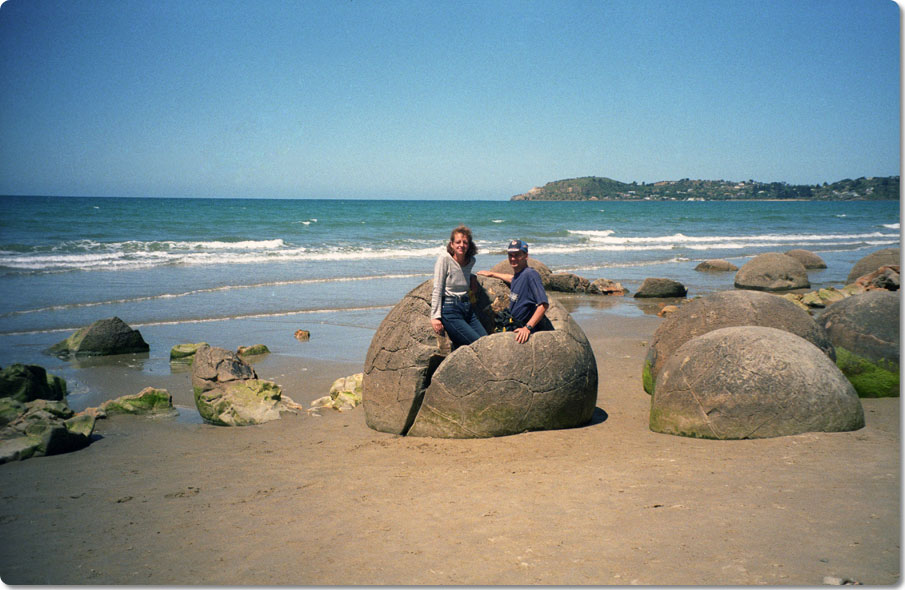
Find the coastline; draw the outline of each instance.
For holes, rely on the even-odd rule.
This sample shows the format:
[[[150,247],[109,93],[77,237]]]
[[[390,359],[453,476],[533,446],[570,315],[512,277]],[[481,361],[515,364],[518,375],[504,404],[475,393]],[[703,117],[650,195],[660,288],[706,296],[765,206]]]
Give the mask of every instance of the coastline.
[[[475,440],[423,439],[390,435],[367,429],[362,408],[320,416],[286,415],[280,420],[255,427],[225,428],[190,422],[115,416],[97,423],[98,440],[83,451],[1,465],[0,534],[16,541],[0,548],[0,577],[6,584],[213,584],[217,585],[496,584],[818,585],[827,575],[869,584],[894,584],[900,579],[900,416],[898,399],[864,400],[866,428],[848,433],[816,433],[748,441],[708,441],[651,433],[646,425],[650,398],[641,388],[641,369],[648,342],[662,319],[627,300],[586,307],[579,300],[569,309],[592,343],[599,370],[598,411],[587,427]],[[254,365],[261,377],[276,380],[293,400],[306,405],[358,361],[312,360],[276,353]],[[134,370],[120,375],[127,394],[140,390]]]

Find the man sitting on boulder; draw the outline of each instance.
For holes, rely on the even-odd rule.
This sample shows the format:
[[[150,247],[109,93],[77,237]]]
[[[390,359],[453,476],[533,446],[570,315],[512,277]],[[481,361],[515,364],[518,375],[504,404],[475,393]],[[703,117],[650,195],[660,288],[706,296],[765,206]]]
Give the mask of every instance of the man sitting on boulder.
[[[509,243],[507,251],[509,262],[513,269],[514,275],[510,275],[488,271],[477,271],[478,275],[496,278],[505,282],[510,285],[510,302],[508,310],[517,342],[522,343],[527,342],[532,332],[539,328],[539,324],[543,319],[549,304],[540,275],[536,270],[528,266],[528,246],[523,240],[515,239]]]

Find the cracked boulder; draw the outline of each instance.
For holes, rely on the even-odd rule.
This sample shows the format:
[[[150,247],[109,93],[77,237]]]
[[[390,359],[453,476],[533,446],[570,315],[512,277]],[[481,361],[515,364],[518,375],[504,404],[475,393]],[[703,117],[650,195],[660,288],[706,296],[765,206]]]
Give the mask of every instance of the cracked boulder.
[[[596,362],[586,337],[564,309],[552,299],[545,323],[549,331],[536,332],[523,346],[516,343],[512,333],[492,334],[492,314],[508,306],[508,287],[503,281],[486,277],[477,277],[481,288],[477,294],[477,313],[490,334],[469,346],[460,347],[452,351],[446,338],[438,338],[431,328],[429,318],[432,281],[427,281],[410,292],[391,310],[376,332],[366,357],[362,389],[362,401],[368,427],[388,433],[441,437],[488,437],[539,429],[577,426],[589,422],[596,404],[597,378]]]
[[[856,389],[861,397],[891,397],[900,395],[900,301],[898,292],[879,290],[856,295],[835,303],[817,318],[817,322],[823,327],[835,347],[837,364]]]
[[[734,282],[736,288],[764,291],[785,291],[806,288],[810,287],[807,271],[805,267],[799,260],[788,255],[776,252],[767,252],[756,256],[742,266],[736,274]]]
[[[831,359],[836,360],[833,346],[824,331],[807,312],[782,297],[757,291],[737,290],[715,293],[689,301],[667,317],[654,333],[643,368],[642,379],[645,391],[653,393],[662,367],[667,360],[682,344],[696,337],[720,328],[745,325],[771,327],[785,330],[806,339],[818,347]]]
[[[650,428],[653,432],[709,439],[746,439],[776,437],[811,432],[833,432],[857,430],[864,426],[863,410],[855,389],[825,353],[803,338],[780,329],[757,326],[737,326],[715,330],[686,342],[669,359],[663,367],[652,401],[650,413]]]

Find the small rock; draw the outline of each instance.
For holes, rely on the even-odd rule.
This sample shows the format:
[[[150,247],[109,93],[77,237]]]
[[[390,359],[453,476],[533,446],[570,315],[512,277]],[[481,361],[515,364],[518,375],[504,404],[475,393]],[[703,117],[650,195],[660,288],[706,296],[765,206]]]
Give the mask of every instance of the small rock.
[[[310,332],[306,330],[299,329],[294,334],[295,338],[300,341],[308,341],[310,338]]]
[[[250,356],[261,355],[270,353],[270,351],[266,345],[262,344],[256,344],[258,345],[246,346],[239,346],[236,353],[240,356]]]

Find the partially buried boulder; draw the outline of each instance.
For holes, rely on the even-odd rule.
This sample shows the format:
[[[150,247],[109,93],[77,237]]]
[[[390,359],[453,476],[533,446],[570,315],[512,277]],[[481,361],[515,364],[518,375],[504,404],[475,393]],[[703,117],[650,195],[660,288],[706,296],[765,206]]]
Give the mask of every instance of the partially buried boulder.
[[[681,282],[666,278],[646,278],[639,289],[633,296],[636,298],[679,298],[686,297],[687,293],[686,287]]]
[[[762,326],[783,329],[806,339],[823,351],[831,359],[836,359],[833,347],[824,331],[807,312],[782,297],[757,291],[734,290],[715,293],[689,301],[667,317],[655,332],[650,344],[644,365],[642,379],[645,391],[653,393],[662,367],[671,355],[684,343],[696,337],[717,329],[734,326]]]
[[[900,355],[900,300],[897,293],[881,290],[856,295],[835,303],[817,318],[817,322],[822,326],[835,347],[837,364],[861,397],[887,397],[900,395],[899,359]]]
[[[702,262],[697,265],[694,270],[701,272],[722,272],[737,271],[739,267],[723,259],[710,259]]]
[[[810,287],[807,272],[803,264],[793,257],[777,252],[769,252],[758,255],[743,265],[736,274],[734,283],[735,287],[742,289],[769,291],[784,291]]]
[[[8,398],[0,398],[0,413],[3,417],[3,424],[0,430],[0,463],[11,461],[71,452],[90,445],[95,422],[94,416],[86,413],[75,414],[69,407],[65,400],[54,400],[38,399],[23,403]]]
[[[147,387],[137,394],[121,396],[115,399],[104,402],[99,408],[99,414],[106,416],[114,414],[125,414],[155,416],[171,416],[177,413],[173,403],[172,395],[165,389]]]
[[[802,249],[794,249],[785,252],[786,255],[794,258],[800,262],[807,269],[825,269],[827,266],[824,260],[816,254],[808,250]]]
[[[149,352],[149,346],[143,339],[140,333],[130,327],[118,317],[96,321],[87,327],[79,329],[68,338],[47,349],[47,353],[62,357],[108,355]]]
[[[588,285],[587,292],[593,294],[623,296],[628,293],[628,290],[623,287],[620,283],[609,279],[601,278],[595,280]]]
[[[588,280],[572,273],[551,273],[549,280],[550,285],[548,289],[555,291],[573,293],[577,292],[579,293],[586,292],[590,284]]]
[[[413,436],[426,436],[448,438],[471,438],[509,435],[526,431],[568,428],[586,424],[591,418],[596,405],[598,377],[595,357],[588,341],[581,329],[561,306],[552,303],[548,315],[555,329],[534,333],[527,343],[519,344],[510,333],[493,334],[453,351],[433,374],[419,411],[409,432]]]
[[[496,436],[532,429],[574,426],[589,421],[596,402],[597,372],[590,347],[580,328],[553,298],[543,326],[554,331],[539,331],[517,349],[512,333],[494,334],[450,352],[448,343],[433,332],[429,321],[432,281],[427,281],[407,294],[389,313],[377,330],[366,357],[362,389],[362,396],[367,425],[372,429],[397,434],[445,437]],[[492,315],[508,305],[508,287],[503,281],[485,277],[477,277],[481,288],[477,294],[476,311],[490,334],[493,330]],[[465,376],[467,366],[476,370],[472,376]],[[493,375],[509,375],[502,381]],[[466,387],[469,393],[460,400]]]
[[[757,326],[737,326],[713,331],[684,343],[665,364],[652,400],[650,415],[650,430],[661,433],[712,439],[745,439],[783,436],[811,432],[832,432],[856,430],[864,426],[863,408],[853,388],[836,366],[822,351],[802,338],[783,330]]]
[[[887,248],[875,251],[863,257],[854,264],[847,278],[846,283],[853,283],[860,277],[874,271],[883,266],[900,266],[900,248]]]

